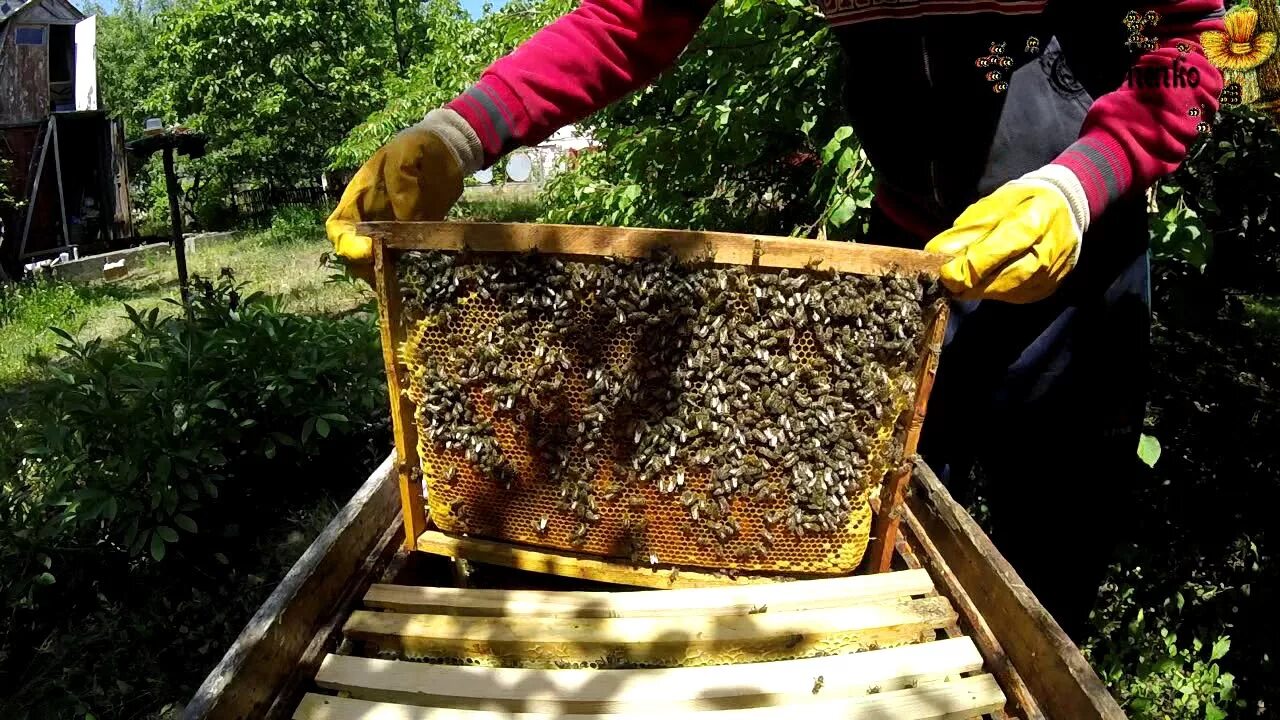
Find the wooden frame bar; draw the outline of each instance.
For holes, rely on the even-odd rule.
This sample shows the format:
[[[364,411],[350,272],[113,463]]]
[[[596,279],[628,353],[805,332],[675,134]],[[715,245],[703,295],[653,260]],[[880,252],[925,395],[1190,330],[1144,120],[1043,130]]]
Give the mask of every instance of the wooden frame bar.
[[[416,548],[420,551],[461,560],[479,562],[531,572],[536,572],[612,584],[662,589],[702,587],[718,587],[747,584],[776,582],[778,578],[741,574],[733,576],[661,566],[650,568],[638,567],[589,555],[544,548],[533,548],[506,542],[469,537],[454,536],[429,529],[418,537]]]
[[[620,618],[477,617],[399,613],[356,610],[342,629],[346,637],[378,649],[417,657],[489,660],[503,666],[517,659],[522,667],[557,668],[569,664],[589,664],[608,657],[619,663],[675,667],[741,662],[744,657],[754,662],[833,654],[913,643],[956,621],[956,612],[947,598],[938,596],[846,606],[834,609],[767,612],[735,616],[624,617]]]
[[[403,341],[403,329],[400,324],[401,295],[398,277],[383,244],[374,242],[374,262],[375,284],[379,309],[379,326],[390,399],[401,501],[404,518],[405,546],[414,550],[418,538],[426,528],[427,523],[417,443],[417,430],[414,422],[412,405],[404,393],[402,371],[396,359],[397,349]]]
[[[776,269],[783,268],[825,270],[871,275],[900,271],[937,275],[946,257],[908,249],[757,235],[654,229],[536,224],[433,222],[361,222],[357,231],[372,238],[382,338],[400,468],[407,546],[432,551],[418,541],[427,525],[412,403],[404,396],[404,378],[397,358],[405,330],[400,326],[401,302],[394,257],[400,251],[429,250],[510,253],[533,251],[577,258],[644,257],[661,248],[689,262]],[[916,371],[916,395],[910,407],[902,442],[905,457],[914,454],[936,370],[948,316],[947,303],[939,300],[931,311]],[[870,548],[863,565],[873,572],[888,571],[900,520],[899,509],[909,476],[909,466],[889,471],[882,485],[879,512],[873,517]],[[596,563],[604,572],[604,582],[629,582],[654,588],[653,570],[627,571],[627,564],[601,558]],[[496,554],[532,560],[531,551],[519,549]],[[587,557],[561,551],[543,550],[544,556]],[[426,545],[445,545],[441,538],[432,537]]]
[[[308,694],[294,716],[294,720],[652,720],[655,716],[668,720],[794,720],[799,712],[814,718],[873,718],[877,720],[966,720],[1000,707],[1004,695],[991,675],[981,675],[952,682],[927,684],[914,688],[866,695],[856,700],[816,701],[807,703],[706,711],[700,710],[666,710],[652,707],[620,713],[514,713],[504,710],[477,710],[429,708],[407,705],[380,703],[315,694]]]
[[[882,484],[880,504],[873,523],[873,535],[868,553],[867,566],[870,573],[888,572],[891,568],[901,517],[900,511],[911,474],[911,458],[915,455],[925,418],[928,399],[935,380],[949,317],[949,303],[940,299],[933,310],[926,336],[925,345],[916,377],[917,393],[909,418],[903,446],[904,463]]]
[[[657,717],[660,710],[709,710],[766,705],[801,705],[814,701],[814,678],[824,677],[819,699],[851,698],[866,694],[871,686],[890,691],[958,678],[964,673],[981,671],[983,659],[970,639],[960,638],[847,654],[804,659],[665,669],[549,670],[438,665],[349,656],[329,655],[316,677],[317,686],[361,699],[445,708],[500,709],[512,712],[583,713],[612,713],[649,710]]]
[[[736,587],[719,587],[625,592],[555,591],[457,588],[374,584],[366,594],[363,602],[367,607],[406,613],[427,613],[464,616],[515,617],[527,616],[577,618],[688,616],[694,612],[701,617],[751,614],[763,607],[770,611],[834,608],[855,604],[930,594],[935,589],[927,571],[918,569],[882,574],[818,579],[802,583],[784,582],[765,584],[747,589]]]

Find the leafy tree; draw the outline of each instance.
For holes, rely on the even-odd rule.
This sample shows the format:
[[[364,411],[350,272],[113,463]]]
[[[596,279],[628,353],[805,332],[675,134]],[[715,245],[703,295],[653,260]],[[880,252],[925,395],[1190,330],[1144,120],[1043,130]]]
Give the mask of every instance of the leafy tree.
[[[543,26],[572,8],[576,3],[571,0],[518,0],[477,20],[472,20],[456,0],[436,0],[427,6],[423,36],[433,38],[431,52],[414,62],[401,77],[388,78],[385,90],[387,102],[370,114],[333,147],[330,156],[334,168],[353,168],[359,166],[396,132],[420,120],[431,109],[441,106],[462,92],[492,61],[509,52]]]
[[[157,31],[157,15],[171,7],[171,0],[120,0],[112,10],[96,3],[88,6],[88,12],[98,15],[96,51],[98,59],[99,88],[103,108],[126,121],[126,133],[136,133],[141,129],[146,118],[155,116],[171,118],[173,113],[165,94],[166,81],[159,64],[159,48],[154,41]]]
[[[389,2],[321,0],[193,0],[161,13],[156,45],[159,49],[159,70],[167,80],[163,92],[174,119],[201,130],[210,136],[210,154],[204,165],[225,179],[259,179],[290,184],[323,168],[327,150],[384,98],[383,82],[396,67],[396,53],[407,58],[412,45],[394,42],[393,36],[418,31],[417,11],[396,0],[391,0],[393,23],[380,12]]]

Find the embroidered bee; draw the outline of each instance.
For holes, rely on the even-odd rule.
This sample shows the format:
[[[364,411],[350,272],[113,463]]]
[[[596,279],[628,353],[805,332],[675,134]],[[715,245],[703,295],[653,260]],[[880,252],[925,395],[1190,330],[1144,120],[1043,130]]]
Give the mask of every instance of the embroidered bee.
[[[976,59],[975,63],[976,67],[985,69],[991,67],[997,63],[998,58],[991,56],[987,56]]]
[[[1142,27],[1142,15],[1135,10],[1130,10],[1126,15],[1123,22],[1125,26],[1131,29]]]
[[[988,82],[998,82],[1002,80],[1003,76],[1001,72],[997,70],[993,70],[988,72],[985,77]]]
[[[1196,127],[1198,133],[1206,135],[1210,133],[1212,129],[1210,124],[1202,121],[1203,122],[1198,123],[1197,128]]]
[[[998,59],[996,64],[1002,68],[1010,68],[1014,63],[1013,58],[1007,56],[1003,56]]]
[[[1034,36],[1031,36],[1027,38],[1024,50],[1025,53],[1034,55],[1040,53],[1040,42],[1038,38]]]
[[[1219,100],[1221,104],[1239,104],[1242,100],[1242,88],[1239,82],[1231,82],[1226,85],[1219,96]]]
[[[1201,109],[1197,107],[1193,107],[1188,110],[1188,117],[1199,117],[1201,113]]]
[[[1153,27],[1160,22],[1160,16],[1156,11],[1148,10],[1143,14],[1142,19],[1144,26],[1149,27]]]
[[[1005,92],[1008,88],[1008,82],[999,82],[994,84],[992,88],[993,92],[999,94]]]
[[[1004,41],[992,42],[989,49],[992,55],[1000,55],[1005,52],[1007,45]]]

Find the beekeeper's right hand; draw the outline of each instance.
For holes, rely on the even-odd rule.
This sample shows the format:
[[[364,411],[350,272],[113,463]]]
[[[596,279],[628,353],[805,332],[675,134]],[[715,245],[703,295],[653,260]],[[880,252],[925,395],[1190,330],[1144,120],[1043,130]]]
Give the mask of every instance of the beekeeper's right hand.
[[[435,110],[428,114],[425,120],[399,133],[375,153],[357,172],[347,186],[336,208],[326,222],[326,230],[338,256],[347,261],[355,273],[367,279],[371,276],[369,266],[372,261],[372,240],[357,233],[357,223],[365,221],[388,221],[441,220],[462,194],[462,177],[478,168],[481,154],[479,141],[474,132],[459,115],[449,110]]]

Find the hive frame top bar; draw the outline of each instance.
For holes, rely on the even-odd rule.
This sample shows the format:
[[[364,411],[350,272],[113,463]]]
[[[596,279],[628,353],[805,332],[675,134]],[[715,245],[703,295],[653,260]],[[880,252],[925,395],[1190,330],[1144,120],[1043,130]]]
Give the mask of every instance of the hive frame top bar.
[[[947,257],[916,250],[855,243],[718,232],[541,224],[450,222],[360,222],[358,231],[391,250],[441,250],[483,252],[538,252],[561,255],[607,257],[643,257],[658,249],[667,249],[682,259],[728,265],[839,271],[865,275],[883,275],[892,272],[914,272],[936,277]]]

